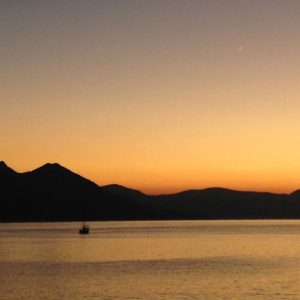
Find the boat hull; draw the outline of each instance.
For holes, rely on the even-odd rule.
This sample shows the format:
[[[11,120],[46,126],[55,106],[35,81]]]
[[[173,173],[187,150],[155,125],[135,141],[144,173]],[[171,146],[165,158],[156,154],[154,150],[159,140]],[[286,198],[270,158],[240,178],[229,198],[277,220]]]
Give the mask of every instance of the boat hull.
[[[89,227],[83,227],[79,229],[79,234],[89,234]]]

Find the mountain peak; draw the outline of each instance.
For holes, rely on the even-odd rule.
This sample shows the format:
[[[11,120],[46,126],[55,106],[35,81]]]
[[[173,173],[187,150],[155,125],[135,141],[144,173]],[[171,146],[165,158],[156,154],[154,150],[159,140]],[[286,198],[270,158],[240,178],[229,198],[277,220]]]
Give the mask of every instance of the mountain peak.
[[[62,172],[62,171],[66,172],[71,172],[71,171],[57,163],[47,163],[32,171],[33,172]]]
[[[6,163],[4,161],[0,161],[0,167],[7,167]]]
[[[4,161],[0,161],[0,172],[5,173],[16,173],[14,170],[7,166],[7,165]]]
[[[62,167],[60,164],[56,163],[47,163],[42,166],[43,167]]]
[[[107,191],[111,193],[118,194],[130,194],[131,196],[136,195],[140,195],[138,196],[144,195],[141,191],[125,187],[121,185],[117,184],[112,184],[104,186],[102,188]]]

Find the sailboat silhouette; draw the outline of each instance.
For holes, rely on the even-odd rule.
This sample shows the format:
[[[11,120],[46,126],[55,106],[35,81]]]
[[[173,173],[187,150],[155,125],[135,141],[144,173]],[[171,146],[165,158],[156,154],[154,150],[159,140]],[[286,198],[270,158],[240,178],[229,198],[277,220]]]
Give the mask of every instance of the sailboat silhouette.
[[[89,234],[89,226],[85,224],[85,222],[83,219],[82,224],[82,225],[79,230],[79,234]]]
[[[85,207],[83,207],[82,212],[83,212],[82,215],[82,225],[79,230],[79,234],[89,234],[89,227],[85,222]]]

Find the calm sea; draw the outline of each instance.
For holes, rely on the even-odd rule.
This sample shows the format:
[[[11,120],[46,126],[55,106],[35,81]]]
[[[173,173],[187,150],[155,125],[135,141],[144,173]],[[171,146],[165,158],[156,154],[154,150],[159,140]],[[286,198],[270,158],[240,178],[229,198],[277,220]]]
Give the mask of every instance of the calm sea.
[[[89,236],[82,236],[78,234],[79,223],[0,224],[0,300],[68,299],[72,300],[83,299],[300,299],[300,221],[271,221],[170,221],[148,222],[90,222],[91,231]]]

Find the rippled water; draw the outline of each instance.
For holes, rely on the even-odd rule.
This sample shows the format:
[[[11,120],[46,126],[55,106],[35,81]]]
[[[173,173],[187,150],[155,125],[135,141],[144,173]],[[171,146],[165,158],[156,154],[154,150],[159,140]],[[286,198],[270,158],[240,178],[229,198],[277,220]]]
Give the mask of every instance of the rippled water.
[[[33,299],[177,299],[300,299],[300,221],[166,221],[164,222],[90,222],[91,231],[89,236],[79,236],[77,223],[0,224],[0,300]]]

